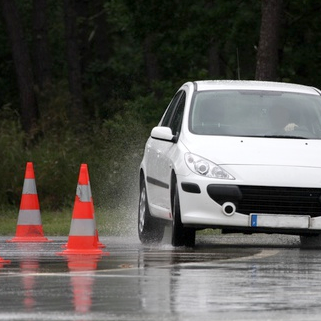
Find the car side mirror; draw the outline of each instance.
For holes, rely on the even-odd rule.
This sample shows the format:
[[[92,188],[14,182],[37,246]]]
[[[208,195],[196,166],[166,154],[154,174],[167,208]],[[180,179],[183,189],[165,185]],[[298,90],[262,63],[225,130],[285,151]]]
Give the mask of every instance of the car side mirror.
[[[171,128],[162,126],[156,126],[158,127],[154,127],[151,132],[151,136],[152,138],[170,142],[177,142],[177,140],[176,135],[173,135],[172,132]]]

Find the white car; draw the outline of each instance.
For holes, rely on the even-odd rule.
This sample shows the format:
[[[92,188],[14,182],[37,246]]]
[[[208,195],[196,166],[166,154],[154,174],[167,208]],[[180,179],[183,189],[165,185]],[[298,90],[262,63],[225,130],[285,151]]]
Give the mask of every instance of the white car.
[[[164,226],[168,223],[172,225],[172,246],[195,246],[195,230],[208,228],[221,229],[223,233],[235,232],[252,233],[275,233],[299,235],[304,239],[320,238],[321,226],[321,90],[312,87],[283,83],[252,81],[196,81],[185,83],[176,93],[165,112],[158,126],[152,129],[151,134],[146,144],[143,158],[140,168],[140,194],[138,220],[138,233],[142,243],[161,241],[164,233]]]

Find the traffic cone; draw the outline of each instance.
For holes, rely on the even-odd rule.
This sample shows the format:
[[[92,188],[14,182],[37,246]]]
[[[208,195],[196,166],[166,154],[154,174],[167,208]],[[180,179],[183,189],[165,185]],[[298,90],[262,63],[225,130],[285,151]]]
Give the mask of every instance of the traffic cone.
[[[91,203],[92,211],[94,219],[95,232],[95,236],[97,240],[97,246],[100,248],[105,248],[106,246],[102,243],[100,242],[98,232],[97,225],[96,227],[95,213],[93,201],[92,195],[90,182],[89,177],[88,168],[86,164],[82,164],[87,168],[88,177],[88,181],[84,180],[83,184],[89,186],[87,187],[88,191],[88,196],[87,201],[90,201]],[[63,246],[62,244],[62,248],[66,248],[68,244],[64,244]],[[77,189],[78,191],[78,188],[79,184],[78,184]]]
[[[33,162],[27,162],[24,182],[17,225],[16,233],[15,237],[10,240],[7,240],[7,242],[51,242],[44,235],[42,224],[41,217],[39,202],[36,188],[35,177],[33,166]]]
[[[88,184],[89,198],[92,206],[92,210],[94,222],[95,230],[95,237],[97,241],[97,246],[100,248],[105,248],[106,246],[102,243],[101,243],[99,239],[98,230],[96,226],[95,214],[93,202],[91,190],[90,182],[88,179]],[[67,247],[67,243],[63,245],[62,244],[62,248],[66,248]]]
[[[106,254],[98,247],[98,240],[96,232],[96,225],[94,217],[94,209],[89,180],[89,176],[87,164],[81,164],[78,182],[71,223],[70,231],[67,244],[65,245],[66,249],[62,252],[57,253],[58,255],[81,254]]]

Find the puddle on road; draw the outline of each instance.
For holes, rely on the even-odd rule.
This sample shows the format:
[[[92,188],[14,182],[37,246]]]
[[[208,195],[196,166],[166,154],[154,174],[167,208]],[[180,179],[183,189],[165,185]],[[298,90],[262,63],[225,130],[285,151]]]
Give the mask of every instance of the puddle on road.
[[[3,264],[0,270],[0,274],[7,273],[40,273],[62,273],[86,271],[99,271],[104,270],[104,272],[120,270],[162,267],[191,263],[199,263],[206,262],[251,256],[261,252],[256,248],[241,249],[234,247],[213,247],[213,245],[199,245],[195,249],[189,248],[174,248],[170,245],[162,244],[158,245],[144,246],[137,242],[136,243],[110,244],[104,251],[104,255],[72,255],[66,256],[57,255],[61,250],[65,242],[61,241],[43,244],[39,243],[35,244],[24,244],[0,243],[0,256],[11,261],[9,264]]]
[[[113,321],[117,315],[119,320],[129,320],[135,311],[141,313],[141,317],[135,316],[135,320],[141,320],[151,313],[155,313],[158,317],[154,320],[164,320],[164,312],[169,316],[174,312],[175,316],[181,315],[180,320],[191,320],[196,317],[184,318],[182,312],[204,311],[200,319],[205,320],[204,313],[213,316],[213,312],[234,310],[237,314],[242,304],[250,302],[243,311],[249,307],[252,300],[256,300],[257,287],[263,283],[265,292],[272,278],[280,271],[277,264],[283,269],[287,256],[277,255],[267,263],[260,259],[266,255],[273,255],[281,249],[255,246],[240,246],[240,240],[233,240],[233,244],[227,244],[227,238],[224,244],[215,244],[211,241],[198,244],[195,249],[187,248],[175,248],[166,244],[143,246],[136,239],[127,240],[123,238],[108,238],[105,251],[110,253],[104,256],[77,255],[68,257],[55,254],[62,251],[62,246],[65,242],[61,240],[51,243],[36,245],[17,245],[0,243],[0,256],[12,261],[0,269],[0,283],[2,290],[0,295],[1,309],[0,319],[8,319],[8,314],[13,320],[17,312],[20,320],[34,319],[36,314],[41,320],[48,320],[48,310],[51,320],[96,320],[106,320],[109,316]],[[293,274],[285,270],[278,281]],[[97,313],[105,317],[94,319]],[[265,301],[259,301],[265,310]],[[300,251],[289,251],[300,255]],[[286,290],[288,284],[283,280]],[[70,318],[62,318],[70,314]],[[295,270],[290,266],[290,272]],[[247,301],[247,295],[252,296]],[[270,294],[274,293],[271,287]],[[121,317],[125,313],[127,317]]]
[[[57,255],[58,252],[62,252],[67,238],[55,238],[53,242],[47,243],[7,243],[4,239],[0,240],[0,256],[5,260],[10,260],[11,264],[3,264],[0,267],[0,274],[7,273],[21,273],[23,270],[26,273],[63,273],[83,271],[102,271],[106,272],[110,271],[134,269],[165,267],[174,265],[195,264],[215,261],[238,260],[247,259],[251,257],[258,259],[263,249],[275,249],[285,247],[298,247],[296,239],[292,238],[285,239],[267,238],[259,237],[255,238],[239,236],[237,237],[227,237],[199,238],[195,248],[189,248],[181,247],[175,248],[168,244],[161,244],[145,246],[140,244],[139,240],[135,237],[128,238],[124,237],[107,237],[99,239],[107,247],[102,249],[105,255],[89,257],[89,255],[73,256],[69,256],[69,262],[67,256],[63,255]]]

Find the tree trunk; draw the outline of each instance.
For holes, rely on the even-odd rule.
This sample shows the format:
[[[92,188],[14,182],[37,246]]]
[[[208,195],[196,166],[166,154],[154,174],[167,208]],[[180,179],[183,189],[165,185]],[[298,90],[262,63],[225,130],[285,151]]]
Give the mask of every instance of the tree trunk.
[[[282,0],[262,0],[262,13],[260,35],[259,45],[257,57],[256,76],[254,77],[258,80],[266,80],[275,81],[277,78],[278,54],[279,35],[281,20],[282,4]]]
[[[34,71],[36,83],[41,90],[51,83],[51,62],[50,53],[48,47],[48,40],[47,19],[46,14],[47,4],[47,0],[33,0],[33,15],[32,19],[33,25],[33,61]]]
[[[67,57],[68,71],[69,89],[71,97],[71,106],[69,115],[71,120],[73,124],[78,125],[83,119],[83,108],[82,85],[81,69],[80,60],[80,55],[78,43],[77,24],[77,19],[75,9],[75,0],[64,0],[65,27],[66,47],[66,55]]]
[[[34,126],[36,123],[38,116],[38,109],[35,96],[34,87],[34,81],[31,62],[27,45],[24,38],[22,26],[17,8],[14,0],[1,0],[0,3],[4,19],[6,24],[9,37],[11,44],[13,57],[16,73],[21,103],[21,122],[23,130],[27,133],[31,134]]]

